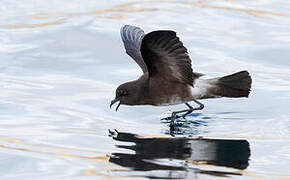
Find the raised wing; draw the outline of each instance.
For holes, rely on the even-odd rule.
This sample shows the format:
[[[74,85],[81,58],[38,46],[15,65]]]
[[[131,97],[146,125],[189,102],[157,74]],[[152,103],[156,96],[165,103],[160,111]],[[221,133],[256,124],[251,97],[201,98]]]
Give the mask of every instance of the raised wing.
[[[147,69],[147,67],[142,57],[140,49],[142,40],[145,35],[144,31],[141,28],[129,25],[126,25],[122,27],[120,31],[121,37],[123,41],[126,52],[130,57],[132,57],[141,68],[143,72],[144,73],[148,72]]]
[[[143,59],[147,66],[150,77],[155,77],[164,79],[168,81],[177,81],[181,83],[185,83],[193,86],[193,72],[191,66],[191,61],[188,55],[187,50],[183,45],[183,44],[176,35],[176,32],[172,31],[154,31],[144,36],[141,46],[141,51]]]

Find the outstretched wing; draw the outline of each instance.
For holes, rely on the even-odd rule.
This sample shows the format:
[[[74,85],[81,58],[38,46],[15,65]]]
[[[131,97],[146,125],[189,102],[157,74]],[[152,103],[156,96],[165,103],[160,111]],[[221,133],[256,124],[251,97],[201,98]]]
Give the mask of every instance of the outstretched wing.
[[[123,41],[126,52],[130,57],[132,57],[141,68],[143,72],[144,73],[148,72],[147,69],[147,67],[142,57],[140,49],[142,40],[145,35],[144,31],[141,28],[129,25],[124,25],[121,29],[120,31],[121,37]]]
[[[164,79],[167,81],[177,81],[181,83],[189,84],[189,85],[193,86],[193,72],[191,66],[191,61],[188,55],[187,50],[183,45],[183,44],[176,35],[176,32],[172,31],[154,31],[149,33],[143,38],[141,46],[141,53],[145,63],[146,63],[150,78],[151,77],[155,77]]]

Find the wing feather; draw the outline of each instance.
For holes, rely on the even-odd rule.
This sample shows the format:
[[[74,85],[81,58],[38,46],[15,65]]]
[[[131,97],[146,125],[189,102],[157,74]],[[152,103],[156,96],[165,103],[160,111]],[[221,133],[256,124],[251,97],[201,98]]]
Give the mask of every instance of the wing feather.
[[[142,57],[140,49],[142,40],[145,35],[144,31],[141,28],[129,25],[125,25],[121,28],[120,32],[123,43],[126,50],[126,52],[130,57],[134,59],[136,63],[140,66],[144,74],[145,73],[147,72],[147,67]]]
[[[177,81],[181,83],[185,83],[193,86],[193,72],[191,66],[191,61],[188,55],[187,50],[183,45],[183,44],[176,35],[175,31],[154,31],[144,36],[142,41],[141,48],[141,54],[147,66],[148,71],[150,77],[156,77],[164,79],[171,81]]]

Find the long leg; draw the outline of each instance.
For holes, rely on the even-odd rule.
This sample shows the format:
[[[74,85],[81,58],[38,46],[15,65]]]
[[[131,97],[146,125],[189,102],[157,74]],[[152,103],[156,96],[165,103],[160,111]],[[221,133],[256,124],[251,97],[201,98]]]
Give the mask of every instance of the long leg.
[[[176,114],[186,112],[183,116],[184,117],[189,114],[195,110],[202,110],[204,107],[204,105],[198,101],[196,100],[192,100],[200,106],[196,108],[194,108],[187,103],[184,103],[190,108],[188,109],[183,110],[172,112],[170,127],[171,126],[175,125],[174,124],[174,122],[176,118]]]
[[[185,103],[189,108],[189,110],[183,115],[182,116],[184,119],[185,117],[185,116],[193,112],[193,108],[194,109],[190,104],[186,103]]]
[[[184,117],[191,113],[195,110],[202,110],[204,107],[204,105],[198,101],[196,100],[192,100],[200,106],[196,108],[194,108],[187,103],[185,103],[189,108],[189,110],[181,117],[186,118]]]

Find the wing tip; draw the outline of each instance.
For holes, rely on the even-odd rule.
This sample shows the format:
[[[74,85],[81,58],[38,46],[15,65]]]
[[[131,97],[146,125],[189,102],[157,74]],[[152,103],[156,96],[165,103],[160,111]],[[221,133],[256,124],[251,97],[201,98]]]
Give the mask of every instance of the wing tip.
[[[120,32],[123,32],[124,30],[131,29],[129,28],[136,30],[134,29],[139,29],[143,31],[140,27],[135,26],[127,24],[123,25],[122,25],[120,29]]]
[[[176,32],[171,30],[156,30],[158,31],[153,31],[147,34],[144,37],[142,41],[142,44],[146,44],[151,41],[154,40],[166,37],[167,38],[173,38],[177,37]]]
[[[130,26],[131,25],[126,24],[124,25],[122,25],[120,29],[121,32],[126,28]]]
[[[147,34],[149,36],[166,36],[164,35],[171,36],[176,36],[176,32],[172,30],[156,30],[158,31],[153,31]]]
[[[121,26],[120,31],[121,37],[123,41],[132,40],[134,38],[135,38],[133,34],[131,33],[134,32],[136,34],[142,33],[139,35],[142,39],[144,37],[141,35],[146,33],[139,27],[131,25],[126,24]]]

